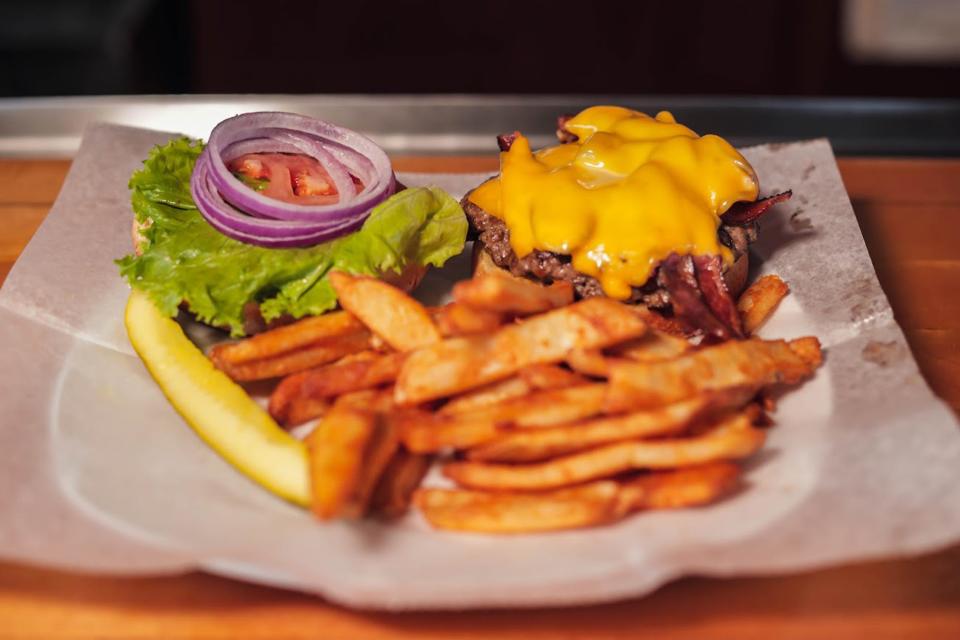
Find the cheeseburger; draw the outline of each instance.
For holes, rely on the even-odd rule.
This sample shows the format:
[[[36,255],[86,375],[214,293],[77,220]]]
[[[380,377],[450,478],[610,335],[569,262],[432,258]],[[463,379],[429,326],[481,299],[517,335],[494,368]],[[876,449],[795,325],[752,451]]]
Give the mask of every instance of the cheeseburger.
[[[569,281],[580,298],[601,295],[646,306],[677,318],[691,332],[719,340],[744,335],[732,298],[744,288],[747,275],[749,243],[756,238],[756,219],[772,205],[790,197],[790,192],[759,200],[758,176],[744,157],[724,139],[715,135],[699,136],[664,110],[653,117],[621,107],[597,106],[558,120],[558,145],[534,151],[520,132],[499,136],[500,173],[468,193],[462,202],[476,240],[475,250],[502,270],[546,282]]]

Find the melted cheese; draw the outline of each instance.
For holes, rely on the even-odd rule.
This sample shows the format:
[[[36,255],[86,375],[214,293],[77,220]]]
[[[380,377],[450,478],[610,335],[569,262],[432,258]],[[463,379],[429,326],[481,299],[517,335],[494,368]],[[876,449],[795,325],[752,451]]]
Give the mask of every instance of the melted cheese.
[[[606,295],[620,299],[630,297],[632,287],[644,285],[659,262],[671,253],[698,255],[721,255],[728,263],[733,259],[728,249],[719,243],[717,233],[721,215],[736,201],[754,201],[758,194],[757,178],[751,166],[728,142],[715,135],[700,136],[677,122],[669,112],[659,112],[655,118],[622,107],[590,107],[567,122],[565,128],[578,136],[577,142],[532,151],[526,137],[518,136],[508,151],[501,154],[501,174],[473,191],[469,200],[503,220],[509,228],[511,246],[520,258],[537,249],[571,256],[573,267],[600,280]]]

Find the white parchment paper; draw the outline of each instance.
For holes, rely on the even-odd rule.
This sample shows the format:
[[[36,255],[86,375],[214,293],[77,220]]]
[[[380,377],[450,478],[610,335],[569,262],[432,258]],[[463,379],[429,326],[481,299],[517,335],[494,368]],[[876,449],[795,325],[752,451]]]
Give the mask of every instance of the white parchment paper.
[[[792,571],[870,558],[916,554],[960,540],[960,435],[955,418],[924,384],[877,280],[828,144],[824,140],[746,149],[767,194],[792,187],[795,198],[769,215],[755,249],[755,270],[781,274],[794,290],[762,333],[767,336],[819,335],[827,350],[826,365],[811,382],[783,399],[766,450],[749,463],[745,490],[718,504],[701,509],[640,514],[614,526],[591,530],[509,537],[433,532],[416,513],[391,526],[373,522],[322,524],[257,487],[207,448],[171,409],[128,345],[121,324],[127,289],[111,261],[130,250],[129,176],[151,148],[171,134],[106,125],[90,127],[56,204],[0,290],[0,554],[3,558],[89,571],[137,573],[179,572],[194,567],[313,592],[349,605],[382,608],[451,608],[585,603],[642,594],[681,574],[750,575]],[[458,196],[482,179],[480,175],[401,175],[406,184],[438,184]],[[468,275],[465,259],[432,274],[420,294],[431,300],[442,297],[452,281]]]

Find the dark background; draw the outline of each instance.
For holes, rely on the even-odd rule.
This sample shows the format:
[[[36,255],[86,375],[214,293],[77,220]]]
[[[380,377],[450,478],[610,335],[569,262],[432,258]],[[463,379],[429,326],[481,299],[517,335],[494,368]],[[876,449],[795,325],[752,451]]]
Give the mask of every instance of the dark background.
[[[960,97],[960,68],[954,65],[872,64],[851,60],[842,47],[843,6],[841,0],[686,0],[579,2],[488,0],[429,2],[421,0],[318,2],[282,0],[32,0],[28,2],[0,1],[0,96],[168,93],[407,93],[432,92],[509,93],[589,93]]]

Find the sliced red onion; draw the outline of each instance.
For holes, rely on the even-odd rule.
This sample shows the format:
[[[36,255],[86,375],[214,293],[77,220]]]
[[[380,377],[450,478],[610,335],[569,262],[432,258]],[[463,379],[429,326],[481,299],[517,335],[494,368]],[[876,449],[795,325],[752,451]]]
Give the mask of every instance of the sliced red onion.
[[[351,232],[360,226],[372,208],[395,192],[395,179],[389,160],[383,150],[361,134],[323,121],[289,113],[262,112],[241,115],[221,122],[212,132],[206,148],[198,158],[191,180],[191,191],[198,208],[206,220],[222,233],[237,240],[268,247],[309,246]],[[274,153],[303,153],[317,160],[329,174],[338,194],[338,203],[303,205],[276,200],[251,189],[229,171],[226,163],[246,153]],[[351,176],[356,176],[364,185],[358,193]]]
[[[355,230],[361,226],[366,216],[337,221],[327,219],[309,223],[259,218],[247,215],[230,206],[212,185],[209,179],[209,166],[205,163],[191,175],[191,192],[197,206],[209,224],[225,235],[240,241],[260,246],[277,248],[309,246],[330,240]],[[204,153],[198,158],[198,166]]]

